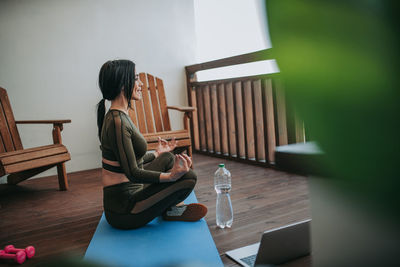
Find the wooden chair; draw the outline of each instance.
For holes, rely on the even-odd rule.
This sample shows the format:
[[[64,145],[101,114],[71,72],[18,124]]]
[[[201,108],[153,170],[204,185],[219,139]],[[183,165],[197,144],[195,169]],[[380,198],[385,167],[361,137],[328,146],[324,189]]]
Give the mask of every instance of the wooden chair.
[[[57,166],[59,185],[60,190],[68,190],[68,183],[65,166],[65,162],[70,160],[70,155],[64,145],[62,145],[61,133],[64,123],[70,123],[72,120],[56,120],[22,121],[15,121],[6,90],[0,87],[0,172],[0,176],[8,175],[7,180],[8,184],[16,184],[35,175],[47,170],[52,167]],[[52,132],[54,144],[26,149],[23,148],[16,124],[53,124],[53,130]]]
[[[192,157],[192,153],[189,120],[192,116],[192,112],[196,109],[193,107],[187,107],[167,106],[163,82],[160,78],[155,77],[149,74],[142,73],[138,74],[143,84],[142,89],[142,99],[139,101],[132,101],[129,113],[133,122],[138,128],[145,138],[148,143],[148,150],[153,150],[157,147],[158,141],[158,136],[169,141],[173,137],[175,137],[177,141],[177,146],[176,151],[180,151],[187,150],[188,155]],[[184,128],[183,130],[171,130],[170,121],[168,111],[170,109],[176,110],[184,112],[183,122]]]

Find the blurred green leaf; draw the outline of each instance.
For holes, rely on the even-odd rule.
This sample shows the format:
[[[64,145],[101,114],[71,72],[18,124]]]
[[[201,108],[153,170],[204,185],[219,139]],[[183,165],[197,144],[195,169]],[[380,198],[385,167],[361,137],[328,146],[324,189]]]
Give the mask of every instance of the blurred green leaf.
[[[398,80],[399,62],[398,20],[393,9],[396,5],[389,1],[295,1],[269,0],[267,4],[268,21],[273,49],[283,79],[288,100],[304,119],[309,135],[319,143],[328,156],[330,166],[333,166],[334,177],[342,182],[343,189],[353,192],[392,212],[398,216],[400,199],[397,189],[399,185],[400,121],[399,87]]]

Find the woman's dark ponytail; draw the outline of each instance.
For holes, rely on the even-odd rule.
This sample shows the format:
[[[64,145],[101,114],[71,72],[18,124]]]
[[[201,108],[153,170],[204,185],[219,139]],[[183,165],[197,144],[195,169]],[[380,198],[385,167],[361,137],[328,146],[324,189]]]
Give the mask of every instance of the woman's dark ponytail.
[[[101,142],[101,133],[104,119],[105,113],[105,98],[101,99],[97,106],[97,117],[98,135]]]
[[[121,92],[123,88],[124,90],[125,96],[128,102],[128,107],[130,107],[131,100],[134,86],[135,86],[135,65],[132,61],[128,60],[114,60],[112,61],[108,61],[104,63],[100,70],[98,84],[99,82],[99,87],[102,93],[103,99],[98,103],[97,108],[97,116],[98,134],[101,142],[101,133],[104,119],[105,115],[105,99],[113,101]]]

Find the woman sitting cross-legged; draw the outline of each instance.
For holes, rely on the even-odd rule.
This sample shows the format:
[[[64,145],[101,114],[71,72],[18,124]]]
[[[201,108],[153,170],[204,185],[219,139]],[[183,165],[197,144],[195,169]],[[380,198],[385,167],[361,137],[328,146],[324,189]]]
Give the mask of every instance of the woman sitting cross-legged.
[[[128,113],[131,100],[141,100],[141,88],[142,84],[135,71],[135,64],[128,60],[115,60],[106,62],[101,68],[99,76],[99,84],[103,97],[98,105],[97,116],[102,155],[102,163],[103,199],[105,216],[109,224],[119,229],[134,229],[145,225],[156,217],[161,215],[166,220],[197,221],[206,215],[207,209],[204,205],[197,203],[186,205],[182,202],[192,191],[196,183],[197,176],[190,168],[192,162],[190,157],[184,153],[175,155],[171,153],[177,145],[175,139],[169,142],[159,138],[157,150],[153,153],[147,152],[147,143],[143,136],[132,122]],[[105,99],[110,100],[112,105],[105,115]]]

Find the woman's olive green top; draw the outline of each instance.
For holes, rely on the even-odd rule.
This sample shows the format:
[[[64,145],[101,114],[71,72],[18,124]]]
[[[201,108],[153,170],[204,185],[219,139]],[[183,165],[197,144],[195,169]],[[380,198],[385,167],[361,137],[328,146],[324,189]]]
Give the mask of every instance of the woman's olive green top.
[[[132,122],[129,116],[124,112],[117,110],[109,110],[105,116],[101,134],[101,143],[102,157],[111,161],[117,161],[119,162],[123,172],[131,182],[140,184],[149,183],[159,183],[160,172],[147,170],[143,170],[143,164],[152,161],[155,157],[153,153],[146,153],[147,149],[147,143],[143,136]]]

